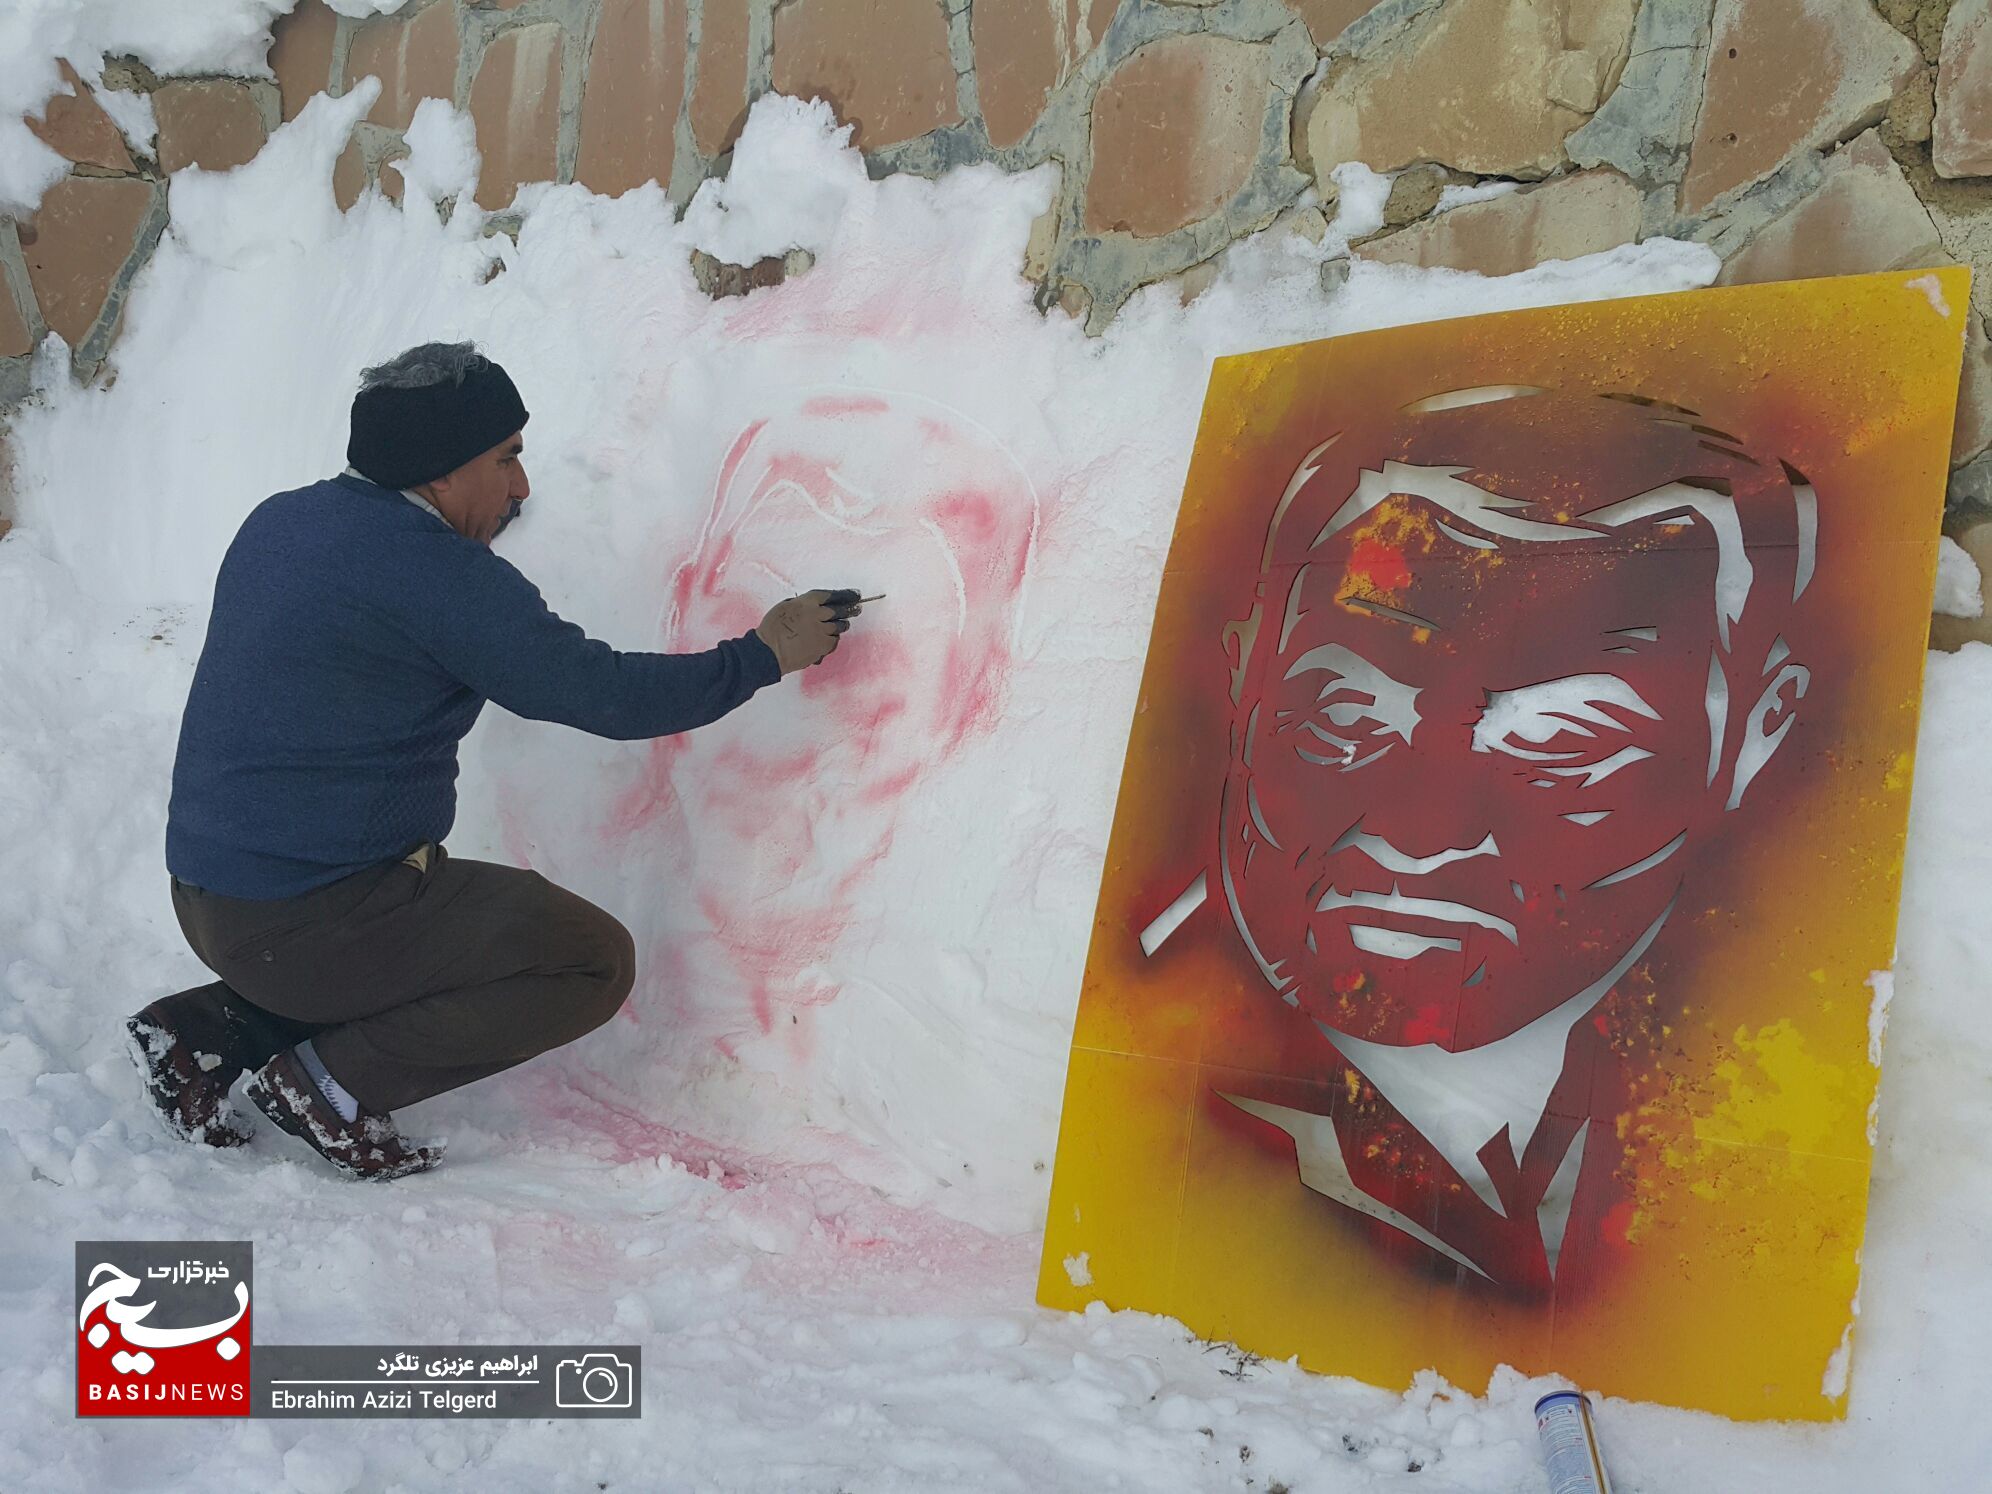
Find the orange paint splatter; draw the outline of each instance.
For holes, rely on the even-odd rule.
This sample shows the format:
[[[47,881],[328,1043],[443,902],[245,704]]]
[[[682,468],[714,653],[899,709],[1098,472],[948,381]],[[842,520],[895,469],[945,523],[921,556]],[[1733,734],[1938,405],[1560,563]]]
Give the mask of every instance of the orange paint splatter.
[[[1401,548],[1370,537],[1354,545],[1347,569],[1349,576],[1381,591],[1399,591],[1409,586],[1411,574]]]

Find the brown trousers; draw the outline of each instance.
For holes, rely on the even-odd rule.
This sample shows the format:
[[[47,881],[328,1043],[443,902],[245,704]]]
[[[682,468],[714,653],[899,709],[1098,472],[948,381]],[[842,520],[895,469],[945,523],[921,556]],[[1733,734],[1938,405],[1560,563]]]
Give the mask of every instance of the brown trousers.
[[[228,898],[174,880],[172,898],[182,929],[195,953],[221,980],[168,998],[169,1020],[190,1045],[251,1069],[308,1036],[328,1071],[368,1109],[384,1113],[483,1078],[583,1036],[613,1017],[632,988],[635,965],[633,939],[613,916],[529,870],[452,858],[433,845],[405,860],[371,867],[301,897],[271,901]]]

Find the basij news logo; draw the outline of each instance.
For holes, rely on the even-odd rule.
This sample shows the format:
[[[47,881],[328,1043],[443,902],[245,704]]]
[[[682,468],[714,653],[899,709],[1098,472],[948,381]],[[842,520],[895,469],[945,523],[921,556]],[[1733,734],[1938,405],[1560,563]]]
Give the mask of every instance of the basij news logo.
[[[251,1242],[79,1241],[76,1246],[78,1415],[248,1416],[251,1411]]]

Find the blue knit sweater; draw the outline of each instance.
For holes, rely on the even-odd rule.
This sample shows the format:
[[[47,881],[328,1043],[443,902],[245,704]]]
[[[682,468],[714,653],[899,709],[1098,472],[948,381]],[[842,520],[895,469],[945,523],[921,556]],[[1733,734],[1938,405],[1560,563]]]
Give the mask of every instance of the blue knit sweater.
[[[173,778],[166,843],[167,867],[179,880],[229,897],[291,898],[445,836],[454,821],[458,746],[488,699],[518,714],[625,740],[684,731],[719,718],[780,676],[774,653],[752,632],[695,655],[618,652],[556,616],[516,567],[394,491],[348,475],[268,498],[244,521],[219,570],[208,633],[184,714]]]

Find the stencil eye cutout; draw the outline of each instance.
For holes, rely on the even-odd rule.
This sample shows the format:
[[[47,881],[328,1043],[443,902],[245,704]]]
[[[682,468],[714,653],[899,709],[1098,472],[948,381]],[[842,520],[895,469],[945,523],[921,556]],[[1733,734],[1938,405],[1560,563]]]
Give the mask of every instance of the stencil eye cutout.
[[[1338,687],[1312,718],[1293,723],[1301,733],[1321,745],[1313,748],[1297,743],[1294,750],[1303,760],[1344,770],[1360,767],[1382,755],[1393,743],[1385,739],[1398,732],[1377,714],[1379,707],[1372,697]]]
[[[1536,787],[1555,787],[1566,781],[1588,787],[1653,754],[1635,742],[1641,721],[1659,722],[1658,713],[1624,680],[1610,674],[1586,674],[1551,680],[1512,691],[1490,692],[1487,705],[1473,730],[1473,751],[1498,753],[1537,765]]]
[[[1374,761],[1399,742],[1409,743],[1420,718],[1415,703],[1419,691],[1396,680],[1349,649],[1333,644],[1312,648],[1295,660],[1283,678],[1300,686],[1293,708],[1282,710],[1276,732],[1292,736],[1295,755],[1310,763],[1349,772]],[[1301,692],[1312,690],[1311,703]]]

